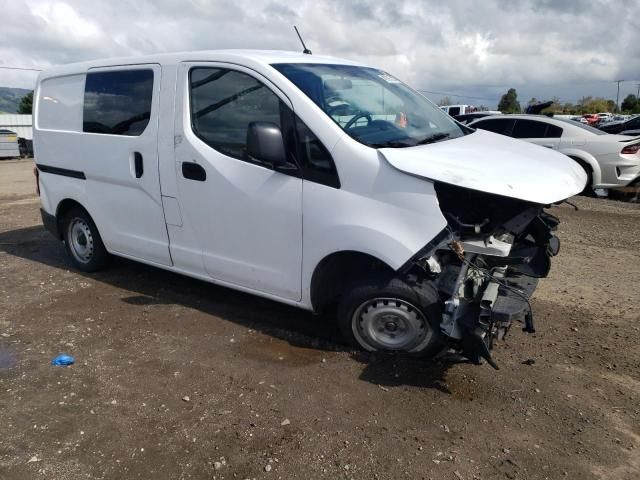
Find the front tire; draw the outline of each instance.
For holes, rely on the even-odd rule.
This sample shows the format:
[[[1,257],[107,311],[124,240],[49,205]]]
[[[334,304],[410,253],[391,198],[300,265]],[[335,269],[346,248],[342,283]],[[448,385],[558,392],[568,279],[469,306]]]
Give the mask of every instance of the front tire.
[[[83,208],[75,207],[68,211],[64,217],[62,223],[65,246],[68,255],[75,268],[84,272],[93,272],[101,270],[105,268],[109,262],[110,257],[102,241],[97,228],[90,215]]]
[[[341,298],[338,310],[338,320],[342,336],[351,345],[369,351],[405,352],[429,356],[437,354],[445,345],[439,326],[441,317],[440,299],[435,288],[429,283],[420,283],[410,284],[398,278],[382,276],[357,283]]]

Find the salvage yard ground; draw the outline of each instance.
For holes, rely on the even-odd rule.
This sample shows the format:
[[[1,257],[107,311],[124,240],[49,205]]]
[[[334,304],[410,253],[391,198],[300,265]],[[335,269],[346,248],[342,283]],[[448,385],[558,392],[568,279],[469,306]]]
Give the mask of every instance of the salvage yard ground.
[[[552,209],[560,218],[561,253],[532,300],[538,332],[529,336],[516,328],[493,353],[501,369],[450,362],[431,363],[417,359],[357,353],[336,344],[328,320],[288,307],[118,258],[107,272],[83,275],[71,270],[62,248],[41,226],[30,161],[0,161],[0,479],[170,479],[317,479],[614,479],[640,479],[640,204],[576,197],[577,212],[567,205]],[[62,352],[75,355],[76,365],[64,368],[50,366],[51,358]]]

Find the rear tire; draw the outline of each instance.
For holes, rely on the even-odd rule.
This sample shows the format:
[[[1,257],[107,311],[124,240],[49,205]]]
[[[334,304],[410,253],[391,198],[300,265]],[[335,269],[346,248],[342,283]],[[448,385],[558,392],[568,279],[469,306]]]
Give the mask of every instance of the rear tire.
[[[350,345],[369,351],[405,352],[427,356],[435,355],[446,345],[440,329],[441,313],[440,300],[436,290],[430,283],[422,283],[410,284],[398,278],[383,275],[355,283],[340,301],[338,309],[338,318],[341,334]]]
[[[74,207],[65,214],[62,222],[63,236],[67,253],[74,267],[83,272],[95,272],[103,269],[108,265],[110,258],[109,254],[104,246],[97,228],[90,215],[83,209],[78,207]]]

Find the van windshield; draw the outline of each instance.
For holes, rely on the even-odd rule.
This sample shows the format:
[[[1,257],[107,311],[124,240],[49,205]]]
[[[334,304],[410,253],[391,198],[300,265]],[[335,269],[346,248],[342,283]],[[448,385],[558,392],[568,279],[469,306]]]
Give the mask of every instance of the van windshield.
[[[275,64],[271,65],[298,87],[350,136],[361,143],[376,148],[390,147],[401,148],[447,140],[465,135],[474,131],[457,123],[448,115],[425,98],[389,74],[377,69],[346,65],[316,64]]]

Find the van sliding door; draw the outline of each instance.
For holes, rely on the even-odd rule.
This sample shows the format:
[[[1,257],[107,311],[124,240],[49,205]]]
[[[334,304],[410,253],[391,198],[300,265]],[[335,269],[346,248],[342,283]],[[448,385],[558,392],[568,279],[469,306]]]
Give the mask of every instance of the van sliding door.
[[[82,146],[77,154],[86,156],[87,193],[89,198],[89,209],[107,245],[117,254],[162,265],[172,265],[160,192],[158,161],[158,120],[161,74],[161,66],[156,64],[148,64],[89,69],[85,86],[83,116],[83,133],[79,135]]]

